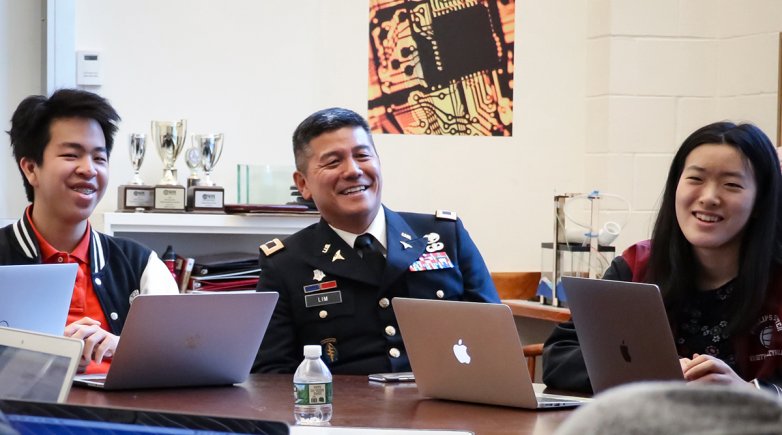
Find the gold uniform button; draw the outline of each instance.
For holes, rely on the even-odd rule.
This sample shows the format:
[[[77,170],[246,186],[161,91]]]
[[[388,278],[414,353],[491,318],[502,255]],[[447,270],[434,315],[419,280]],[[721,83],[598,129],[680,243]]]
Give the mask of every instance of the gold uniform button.
[[[441,299],[444,298],[444,294],[445,295],[443,290],[437,290],[436,293],[437,298]]]
[[[390,302],[388,298],[381,298],[378,303],[378,304],[380,307],[385,309],[386,308],[390,305]]]
[[[325,310],[321,310],[319,313],[319,317],[322,319],[324,319],[328,316],[328,312]]]
[[[390,348],[388,352],[391,357],[394,358],[399,358],[401,354],[401,352],[396,348]]]
[[[396,334],[396,329],[392,326],[390,325],[386,327],[385,330],[386,335],[391,336],[395,336]]]

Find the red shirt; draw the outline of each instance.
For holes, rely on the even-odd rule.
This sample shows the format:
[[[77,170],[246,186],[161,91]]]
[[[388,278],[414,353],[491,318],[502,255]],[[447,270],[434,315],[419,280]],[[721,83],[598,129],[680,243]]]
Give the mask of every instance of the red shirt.
[[[90,267],[89,255],[90,227],[89,222],[82,238],[75,248],[69,253],[58,251],[45,240],[36,228],[31,215],[32,205],[25,211],[37,239],[41,252],[41,261],[46,264],[63,263],[78,263],[77,273],[66,325],[74,322],[84,317],[88,317],[99,322],[102,329],[111,332],[108,328],[108,322],[92,285]],[[107,373],[111,361],[104,360],[101,364],[91,363],[87,366],[86,373]]]

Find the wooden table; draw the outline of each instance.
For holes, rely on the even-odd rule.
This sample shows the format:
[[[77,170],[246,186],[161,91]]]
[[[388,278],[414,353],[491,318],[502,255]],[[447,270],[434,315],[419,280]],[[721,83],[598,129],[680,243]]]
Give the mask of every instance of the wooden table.
[[[420,395],[414,383],[384,384],[369,382],[365,376],[343,376],[334,376],[334,414],[331,422],[332,426],[390,428],[469,430],[479,434],[552,434],[571,411],[537,411],[427,399]],[[231,387],[189,388],[108,392],[78,387],[71,390],[67,403],[106,407],[134,408],[158,411],[284,421],[293,425],[292,375],[253,374],[247,382]]]
[[[504,299],[500,302],[509,306],[514,316],[544,320],[560,323],[571,319],[571,314],[568,308],[555,307],[548,305],[540,304],[539,302],[517,299]]]

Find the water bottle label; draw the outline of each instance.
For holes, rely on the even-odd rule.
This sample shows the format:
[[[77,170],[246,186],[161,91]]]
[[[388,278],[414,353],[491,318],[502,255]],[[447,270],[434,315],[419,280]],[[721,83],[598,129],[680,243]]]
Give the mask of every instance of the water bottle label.
[[[323,405],[332,403],[332,383],[303,384],[298,384],[294,383],[294,389],[295,405]]]

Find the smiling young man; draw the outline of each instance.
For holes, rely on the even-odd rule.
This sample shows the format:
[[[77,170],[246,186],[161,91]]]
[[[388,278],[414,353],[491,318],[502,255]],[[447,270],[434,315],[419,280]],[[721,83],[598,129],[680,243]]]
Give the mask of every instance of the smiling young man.
[[[177,293],[177,287],[170,273],[154,252],[132,241],[110,237],[93,230],[88,220],[104,193],[108,182],[108,161],[119,116],[104,98],[86,91],[63,89],[55,92],[51,97],[31,96],[22,101],[13,114],[10,135],[13,153],[20,170],[28,199],[31,203],[21,220],[0,230],[0,264],[78,263],[78,269],[67,324],[63,329],[66,336],[83,339],[85,343],[82,364],[87,372],[105,372],[119,340],[119,336],[132,301],[139,293],[170,294]]]
[[[280,297],[253,369],[265,372],[293,372],[301,360],[303,345],[317,344],[323,347],[323,359],[334,373],[365,374],[376,372],[409,371],[410,367],[391,304],[393,297],[499,302],[498,295],[479,251],[454,213],[439,210],[434,214],[397,213],[381,205],[382,183],[381,165],[366,121],[353,111],[331,107],[312,114],[299,125],[293,135],[293,148],[297,168],[293,178],[303,197],[314,201],[322,217],[321,221],[281,241],[277,238],[261,246],[259,291],[278,291]]]

